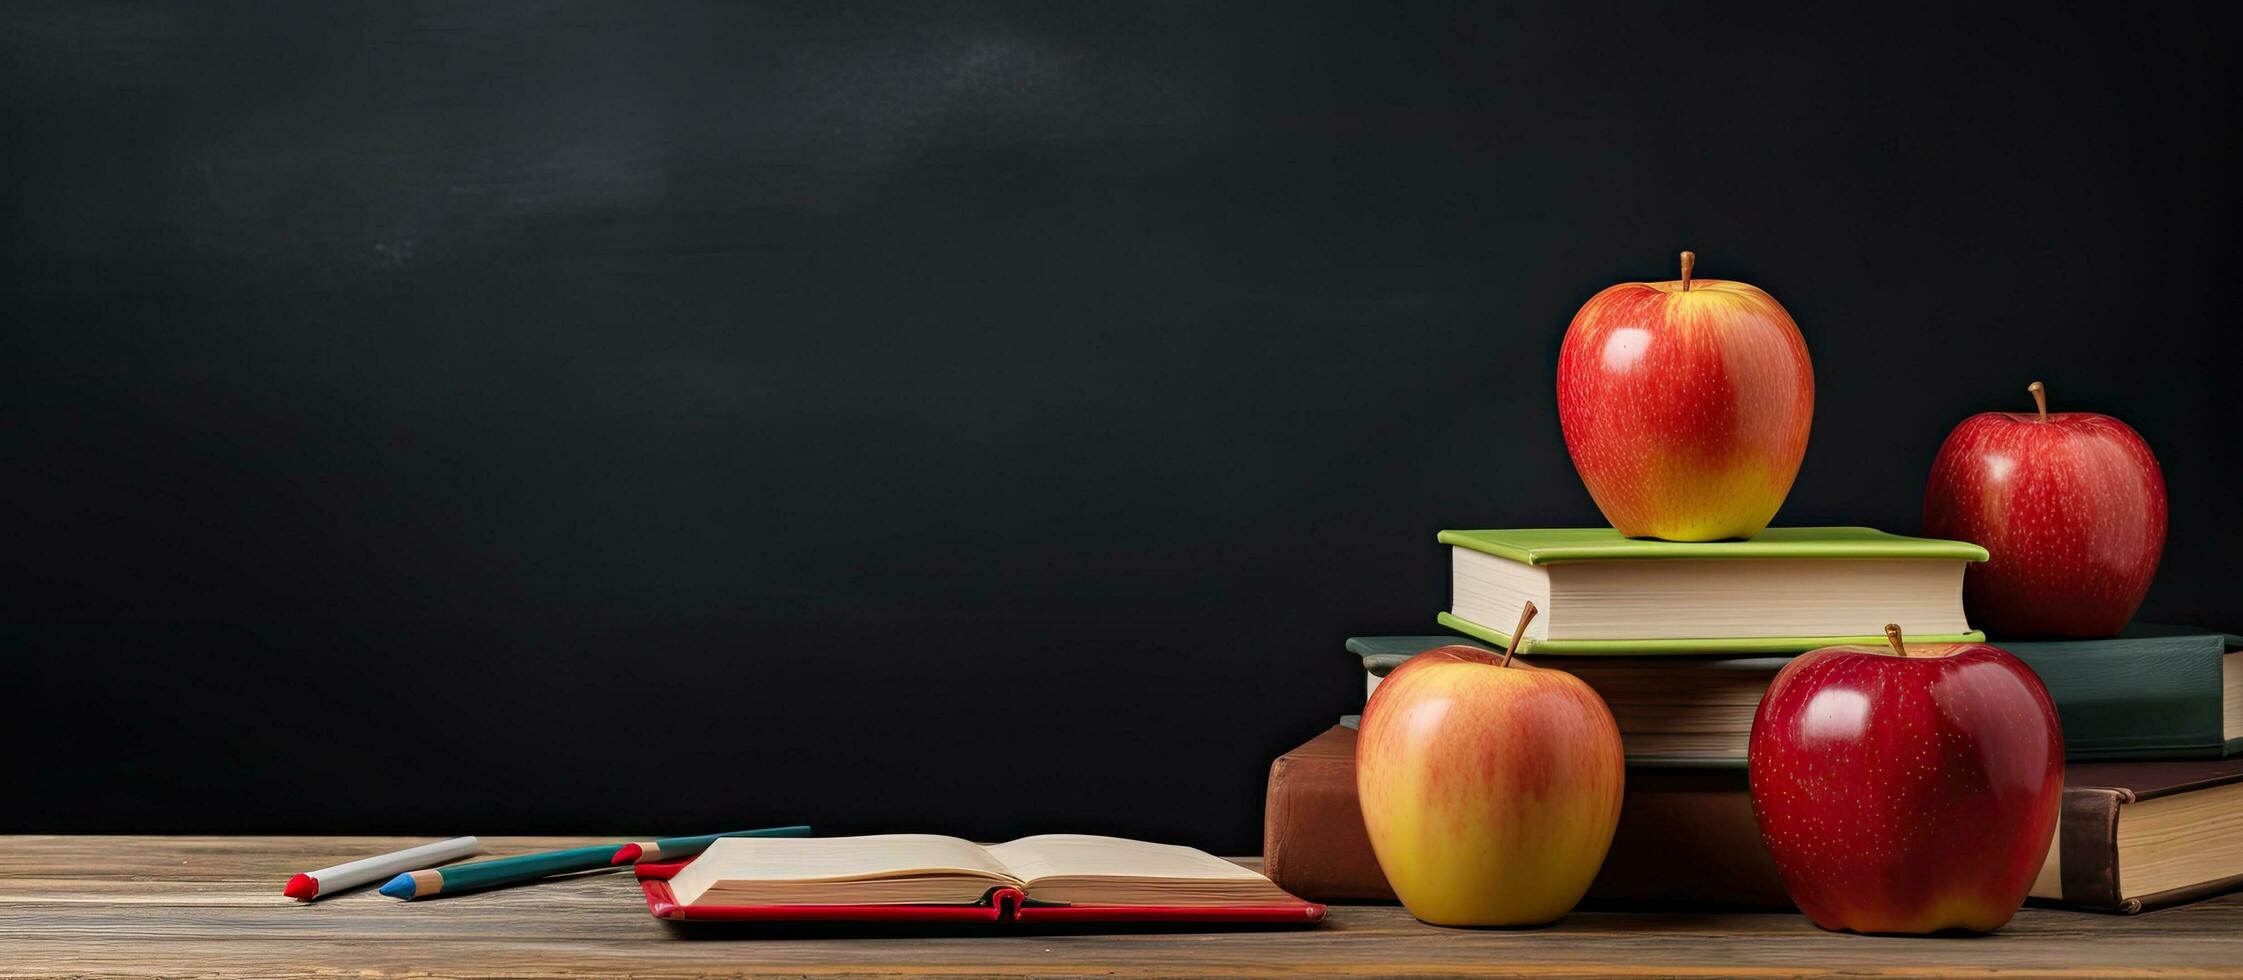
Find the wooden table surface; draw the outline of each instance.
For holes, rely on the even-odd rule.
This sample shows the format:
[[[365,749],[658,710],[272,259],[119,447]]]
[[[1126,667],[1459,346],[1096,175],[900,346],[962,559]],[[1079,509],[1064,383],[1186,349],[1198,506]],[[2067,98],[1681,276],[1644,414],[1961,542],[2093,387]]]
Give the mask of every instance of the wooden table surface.
[[[0,976],[276,976],[280,975],[580,977],[724,974],[871,975],[896,973],[1169,976],[1282,973],[1404,975],[1465,973],[1723,975],[1851,973],[2062,975],[2235,975],[2243,972],[2243,895],[2131,918],[2029,908],[1992,937],[1920,939],[1825,934],[1795,914],[1578,912],[1553,927],[1535,930],[1462,930],[1425,927],[1394,906],[1336,906],[1323,926],[1272,931],[1240,928],[1051,928],[681,927],[652,919],[628,873],[599,873],[488,892],[405,904],[364,889],[306,905],[279,895],[290,873],[420,843],[426,839],[347,837],[0,837]],[[496,854],[598,842],[579,838],[485,838]]]

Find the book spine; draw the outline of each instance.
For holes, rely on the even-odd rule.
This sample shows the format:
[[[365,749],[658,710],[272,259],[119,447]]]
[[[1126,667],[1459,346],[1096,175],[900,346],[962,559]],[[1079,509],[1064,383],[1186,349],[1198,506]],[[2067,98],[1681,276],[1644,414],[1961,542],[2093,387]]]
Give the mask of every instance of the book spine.
[[[1352,760],[1303,760],[1289,754],[1273,761],[1266,789],[1263,855],[1265,874],[1286,891],[1311,900],[1394,900],[1394,895],[1380,870],[1365,831],[1354,782]]]
[[[2076,907],[2129,914],[2139,911],[2140,902],[2127,900],[2120,891],[2117,837],[2119,809],[2132,796],[2124,790],[2102,787],[2068,787],[2063,794],[2058,831],[2052,846],[2059,848],[2060,901]]]

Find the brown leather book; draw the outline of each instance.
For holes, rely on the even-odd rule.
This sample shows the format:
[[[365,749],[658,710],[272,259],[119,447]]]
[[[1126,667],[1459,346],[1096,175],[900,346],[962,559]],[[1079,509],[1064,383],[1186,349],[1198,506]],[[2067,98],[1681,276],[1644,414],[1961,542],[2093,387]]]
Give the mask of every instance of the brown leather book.
[[[1264,873],[1288,891],[1312,901],[1355,900],[1395,900],[1367,839],[1357,795],[1354,768],[1356,729],[1336,725],[1272,762],[1266,792],[1263,852]]]
[[[1752,812],[1744,768],[1666,768],[1631,766],[1627,774],[1627,791],[1615,839],[1587,899],[1602,904],[1791,907],[1776,866],[1761,842]],[[1273,762],[1268,783],[1264,843],[1265,873],[1286,890],[1314,901],[1393,900],[1363,828],[1354,775],[1355,729],[1337,725]]]
[[[2056,838],[2030,896],[2079,908],[2125,913],[2207,897],[2243,886],[2243,758],[2196,761],[2074,763],[2069,767]]]

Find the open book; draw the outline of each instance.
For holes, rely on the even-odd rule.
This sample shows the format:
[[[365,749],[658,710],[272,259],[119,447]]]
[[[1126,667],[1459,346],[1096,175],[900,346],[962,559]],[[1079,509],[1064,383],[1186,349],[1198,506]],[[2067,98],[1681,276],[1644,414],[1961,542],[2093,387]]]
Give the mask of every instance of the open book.
[[[958,905],[980,903],[995,889],[1017,889],[1029,903],[1184,908],[1263,907],[1305,904],[1258,873],[1192,848],[1097,836],[1046,834],[988,846],[937,835],[887,835],[846,838],[798,839],[724,838],[668,879],[673,900],[680,906],[771,906]]]

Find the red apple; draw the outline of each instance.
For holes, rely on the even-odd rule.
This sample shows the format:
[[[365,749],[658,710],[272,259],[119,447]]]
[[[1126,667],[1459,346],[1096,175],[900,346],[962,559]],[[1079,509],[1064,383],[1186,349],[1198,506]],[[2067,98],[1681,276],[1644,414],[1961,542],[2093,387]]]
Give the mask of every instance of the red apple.
[[[2161,467],[2140,435],[2120,420],[2094,413],[2047,413],[2045,388],[2036,381],[2029,388],[2039,408],[2035,414],[1989,412],[1971,416],[1954,429],[1936,455],[1924,497],[1924,532],[1927,536],[1968,541],[1987,548],[1991,559],[1967,569],[1965,581],[1965,609],[1973,626],[2001,635],[2110,636],[2125,628],[2143,600],[2160,560],[2169,517]]]
[[[1604,517],[1624,536],[1698,541],[1753,537],[1769,524],[1791,488],[1805,452],[1813,409],[1814,381],[1807,347],[1791,317],[1773,297],[1750,284],[1692,278],[1694,254],[1683,251],[1681,280],[1614,285],[1594,295],[1575,316],[1561,346],[1557,382],[1560,423],[1574,464]]]
[[[1367,833],[1381,868],[1400,900],[1418,919],[1441,925],[1534,925],[1556,920],[1577,904],[1600,868],[1619,819],[1625,766],[1620,734],[1606,705],[1587,685],[1569,673],[1526,665],[1475,647],[1454,645],[1417,654],[1383,680],[1363,711],[1357,754],[1358,789]]]
[[[2064,749],[2056,711],[2038,676],[2013,656],[1986,643],[1906,648],[1895,625],[1886,627],[1891,649],[1851,646],[1824,648],[1799,656],[1778,673],[1757,709],[1749,744],[1749,782],[1758,827],[1796,905],[1825,929],[1881,933],[1926,933],[1949,930],[1991,931],[2008,922],[2026,897],[2050,847],[2062,794]]]

